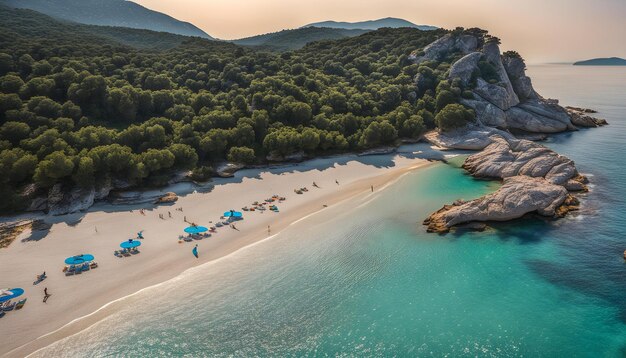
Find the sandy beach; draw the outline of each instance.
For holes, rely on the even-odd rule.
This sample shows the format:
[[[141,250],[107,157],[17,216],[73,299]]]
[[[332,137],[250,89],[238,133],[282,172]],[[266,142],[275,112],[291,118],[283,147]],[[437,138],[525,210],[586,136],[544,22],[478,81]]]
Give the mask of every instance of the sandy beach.
[[[51,218],[56,221],[47,236],[38,241],[21,241],[30,234],[26,232],[9,247],[0,251],[0,287],[23,287],[28,301],[22,310],[8,312],[0,321],[3,333],[0,337],[0,354],[14,357],[25,356],[40,348],[89,326],[115,308],[107,304],[143,289],[175,277],[187,269],[222,257],[277,233],[301,218],[345,200],[360,196],[373,195],[404,173],[429,164],[428,160],[410,156],[395,155],[391,165],[381,166],[366,164],[359,160],[349,160],[320,169],[309,169],[302,171],[295,165],[292,170],[273,173],[269,170],[263,170],[255,177],[244,177],[239,183],[218,184],[209,193],[195,193],[182,196],[174,206],[146,206],[144,216],[137,210],[113,211],[114,205],[104,210]],[[279,204],[280,212],[244,212],[244,220],[236,222],[236,229],[222,226],[212,237],[196,241],[179,243],[178,237],[188,225],[184,218],[199,225],[210,226],[219,219],[223,212],[232,209],[240,210],[255,201],[261,201],[275,194],[286,197],[286,201]],[[79,275],[66,277],[62,272],[64,258],[81,253],[91,253],[100,267]],[[135,236],[138,231],[143,231],[141,253],[130,257],[117,258],[113,254],[121,242]],[[45,270],[48,278],[37,285],[33,285],[36,275]],[[293,192],[295,188],[307,187],[309,191],[299,195]],[[46,303],[42,303],[45,286],[51,295]],[[199,259],[195,258],[190,251],[198,243]],[[312,187],[314,181],[320,188]]]

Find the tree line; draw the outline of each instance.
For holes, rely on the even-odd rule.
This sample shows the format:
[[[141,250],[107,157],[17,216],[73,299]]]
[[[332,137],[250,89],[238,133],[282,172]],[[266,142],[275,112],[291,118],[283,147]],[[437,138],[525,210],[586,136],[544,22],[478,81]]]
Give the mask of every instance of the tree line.
[[[457,103],[465,93],[458,84],[444,79],[450,64],[460,56],[453,53],[442,60],[415,65],[407,58],[411,52],[422,48],[447,32],[443,30],[383,29],[348,39],[314,42],[297,51],[278,53],[257,51],[214,41],[190,39],[169,50],[145,49],[123,45],[97,36],[98,26],[91,27],[96,34],[80,32],[82,41],[76,41],[71,26],[50,20],[31,21],[32,11],[1,11],[0,42],[0,171],[0,193],[5,199],[0,209],[6,210],[23,205],[20,194],[26,185],[34,182],[40,191],[61,182],[88,187],[120,177],[132,184],[162,184],[173,170],[193,169],[199,177],[210,175],[212,164],[226,159],[247,164],[262,162],[267,155],[284,156],[300,152],[312,155],[364,149],[394,143],[400,138],[419,138],[428,128],[450,129],[473,120],[473,113]],[[130,37],[133,29],[116,29],[117,33]],[[417,88],[413,80],[420,73],[422,85]]]

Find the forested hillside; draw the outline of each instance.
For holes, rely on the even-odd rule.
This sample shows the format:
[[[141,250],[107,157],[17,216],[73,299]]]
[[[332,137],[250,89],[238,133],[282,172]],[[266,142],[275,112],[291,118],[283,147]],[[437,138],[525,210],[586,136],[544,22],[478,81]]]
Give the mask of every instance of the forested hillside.
[[[280,51],[295,50],[299,49],[312,42],[323,40],[333,40],[356,36],[360,35],[370,30],[352,29],[323,28],[317,27],[307,27],[305,28],[285,30],[277,32],[259,35],[231,41],[238,45],[254,47],[261,50]]]
[[[456,53],[417,65],[407,59],[411,52],[422,48],[447,32],[443,30],[383,29],[343,40],[317,42],[297,51],[278,54],[257,52],[227,43],[196,39],[182,40],[176,37],[163,47],[151,45],[150,38],[162,36],[137,30],[78,25],[62,23],[31,11],[2,8],[0,14],[0,169],[3,174],[0,180],[1,210],[24,208],[33,196],[44,193],[53,186],[94,188],[120,179],[133,186],[165,183],[173,171],[189,168],[199,177],[211,175],[213,164],[226,159],[244,163],[264,162],[267,154],[277,158],[298,152],[310,155],[363,149],[393,143],[399,138],[418,138],[427,127],[464,124],[474,113],[457,104],[462,92],[458,85],[442,81],[451,61],[461,56]],[[419,71],[422,75],[419,92],[412,80]]]
[[[188,36],[194,36],[211,39],[211,37],[191,23],[180,21],[170,16],[144,7],[132,1],[124,0],[0,0],[0,3],[11,7],[29,9],[60,19],[84,24],[144,29]]]

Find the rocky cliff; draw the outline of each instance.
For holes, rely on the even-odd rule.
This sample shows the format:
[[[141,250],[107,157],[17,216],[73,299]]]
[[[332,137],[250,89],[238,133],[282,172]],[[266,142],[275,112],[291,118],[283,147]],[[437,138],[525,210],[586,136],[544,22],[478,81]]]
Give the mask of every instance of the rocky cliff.
[[[424,48],[419,55],[415,53],[408,58],[418,65],[426,61],[439,60],[451,55],[463,56],[452,64],[448,73],[448,80],[459,80],[463,88],[471,93],[471,98],[462,98],[461,103],[475,111],[478,126],[492,127],[514,132],[547,133],[554,133],[577,129],[579,127],[593,127],[606,124],[606,121],[596,119],[586,114],[561,107],[557,100],[544,98],[535,91],[530,78],[526,75],[524,60],[515,52],[501,53],[497,39],[480,32],[449,33]],[[485,79],[481,74],[480,63],[489,65],[495,72],[495,78]],[[421,79],[419,74],[415,80],[418,87]]]
[[[464,92],[460,103],[474,110],[477,122],[449,132],[432,131],[423,137],[438,147],[481,151],[465,159],[463,166],[472,176],[502,180],[503,184],[496,192],[468,202],[460,200],[450,205],[446,205],[423,221],[429,232],[446,232],[458,225],[478,222],[511,220],[530,213],[559,218],[569,211],[577,209],[578,201],[573,192],[587,191],[587,179],[578,173],[574,162],[544,146],[528,140],[519,139],[515,136],[534,137],[566,131],[576,130],[580,127],[597,127],[608,123],[590,115],[593,111],[581,108],[561,107],[557,100],[544,98],[533,88],[531,79],[526,75],[524,60],[515,52],[500,53],[497,39],[477,29],[467,31],[455,31],[439,39],[408,58],[418,65],[427,61],[455,58],[446,76],[450,82],[459,83]],[[419,73],[414,80],[418,90],[423,79]]]

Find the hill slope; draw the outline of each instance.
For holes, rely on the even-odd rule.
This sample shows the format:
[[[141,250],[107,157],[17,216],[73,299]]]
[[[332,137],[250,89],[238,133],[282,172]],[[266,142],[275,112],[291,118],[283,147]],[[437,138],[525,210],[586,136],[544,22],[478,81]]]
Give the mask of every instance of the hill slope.
[[[300,49],[309,43],[322,40],[334,40],[349,37],[357,36],[367,32],[369,30],[355,29],[319,28],[317,27],[306,27],[306,28],[283,30],[278,32],[259,35],[256,36],[230,41],[238,45],[254,47],[270,50],[281,51]]]
[[[5,0],[2,2],[9,7],[22,8],[34,10],[56,18],[86,24],[108,26],[115,26],[166,32],[180,35],[201,37],[211,39],[209,35],[190,23],[180,21],[168,15],[148,9],[131,1],[120,0]]]
[[[357,22],[347,22],[327,21],[314,23],[303,26],[303,28],[310,27],[326,27],[330,28],[353,29],[375,30],[383,27],[396,28],[406,27],[417,28],[421,30],[432,30],[437,29],[437,27],[426,25],[418,25],[403,19],[387,17],[382,19]]]
[[[575,62],[573,65],[590,66],[626,66],[626,59],[615,57],[609,58],[598,58],[582,61]]]
[[[55,54],[59,54],[79,56],[106,46],[113,47],[130,47],[141,50],[161,51],[175,48],[183,44],[187,46],[191,44],[218,49],[233,48],[237,46],[224,42],[140,29],[106,26],[86,25],[56,19],[32,10],[11,8],[4,5],[0,1],[0,48],[7,49],[20,53],[28,48],[40,57],[46,57]]]

